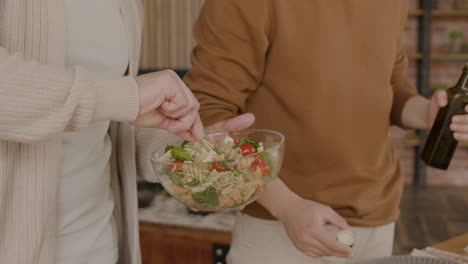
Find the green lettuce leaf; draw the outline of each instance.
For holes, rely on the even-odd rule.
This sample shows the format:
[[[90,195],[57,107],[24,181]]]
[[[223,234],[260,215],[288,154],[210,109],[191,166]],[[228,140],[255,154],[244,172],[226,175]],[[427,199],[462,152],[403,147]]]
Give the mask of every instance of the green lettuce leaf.
[[[216,189],[212,186],[210,186],[201,192],[197,192],[192,194],[192,199],[200,205],[206,207],[213,207],[218,205],[219,204],[219,200]]]

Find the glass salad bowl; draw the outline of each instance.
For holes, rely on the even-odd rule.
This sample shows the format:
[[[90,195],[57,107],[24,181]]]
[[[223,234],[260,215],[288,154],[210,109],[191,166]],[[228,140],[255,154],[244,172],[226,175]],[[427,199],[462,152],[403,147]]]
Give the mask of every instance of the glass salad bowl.
[[[208,212],[212,211],[229,210],[244,206],[256,200],[263,191],[266,185],[278,176],[282,164],[284,148],[284,136],[280,133],[271,130],[253,129],[247,129],[240,132],[210,134],[206,136],[204,144],[197,142],[189,143],[175,136],[166,142],[167,146],[158,148],[152,152],[150,159],[155,173],[167,192],[190,208]],[[213,155],[206,147],[207,143],[218,155]]]

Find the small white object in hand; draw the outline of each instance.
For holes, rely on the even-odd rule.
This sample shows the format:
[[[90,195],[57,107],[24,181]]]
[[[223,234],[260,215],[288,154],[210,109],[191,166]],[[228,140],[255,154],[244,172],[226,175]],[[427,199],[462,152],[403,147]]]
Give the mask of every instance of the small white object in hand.
[[[354,234],[351,230],[347,229],[346,230],[342,230],[337,233],[337,240],[341,243],[347,246],[352,247],[354,244]]]
[[[467,253],[468,253],[468,246],[467,244],[464,248],[464,252]]]

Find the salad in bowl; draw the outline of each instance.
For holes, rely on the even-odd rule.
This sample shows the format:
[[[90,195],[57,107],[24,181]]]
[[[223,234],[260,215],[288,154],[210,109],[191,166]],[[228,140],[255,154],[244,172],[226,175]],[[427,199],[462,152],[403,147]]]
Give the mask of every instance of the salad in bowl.
[[[155,172],[166,191],[178,200],[191,208],[203,211],[214,211],[235,209],[253,202],[262,192],[267,184],[277,177],[282,163],[284,148],[284,136],[277,132],[269,130],[253,129],[248,129],[240,132],[208,134],[204,142],[187,142],[175,137],[167,146],[155,150],[151,155],[151,162]],[[210,147],[215,153],[210,152]]]

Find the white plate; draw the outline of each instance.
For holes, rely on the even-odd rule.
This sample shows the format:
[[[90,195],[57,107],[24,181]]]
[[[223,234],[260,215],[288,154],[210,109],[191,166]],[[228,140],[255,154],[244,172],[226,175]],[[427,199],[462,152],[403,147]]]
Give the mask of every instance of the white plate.
[[[390,256],[392,257],[387,257],[369,260],[367,261],[359,262],[362,264],[458,264],[455,262],[444,259],[429,257],[406,256]]]

